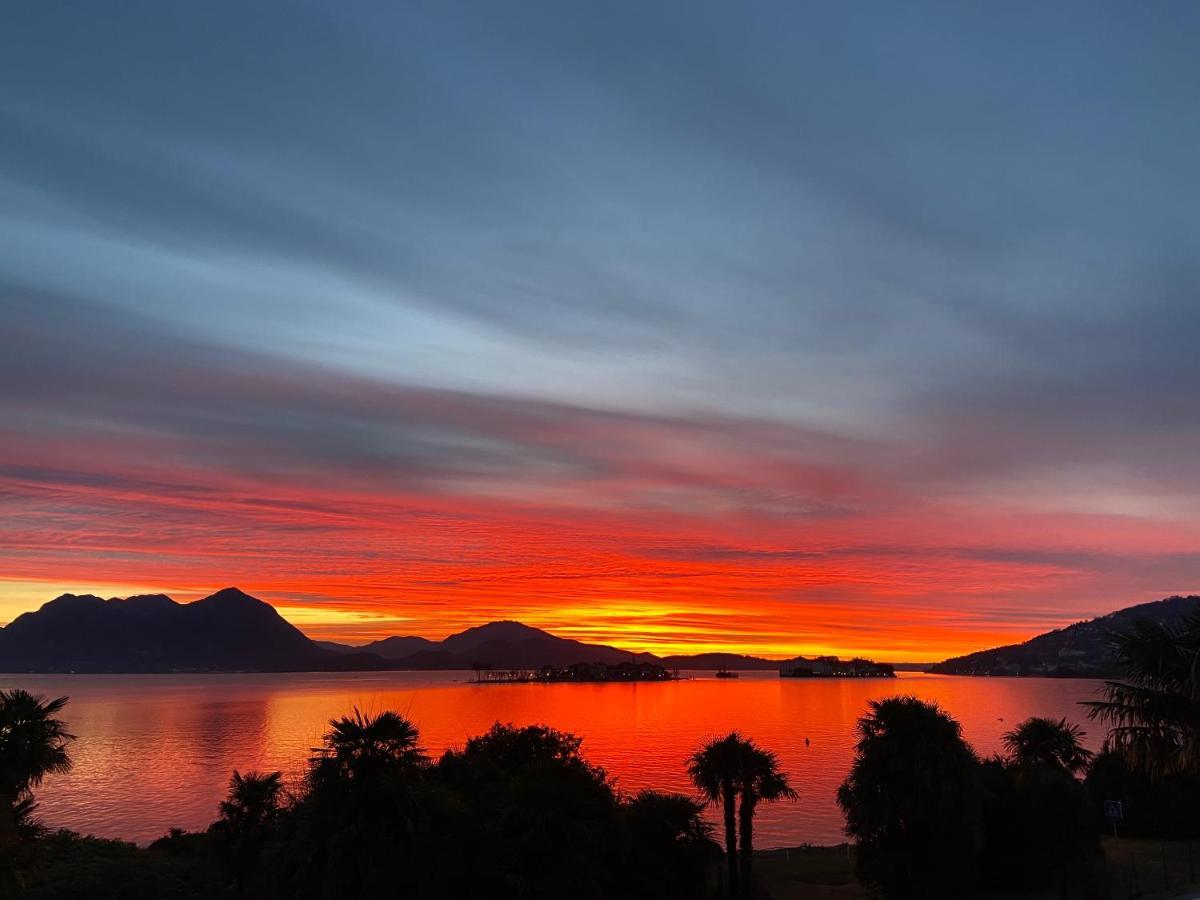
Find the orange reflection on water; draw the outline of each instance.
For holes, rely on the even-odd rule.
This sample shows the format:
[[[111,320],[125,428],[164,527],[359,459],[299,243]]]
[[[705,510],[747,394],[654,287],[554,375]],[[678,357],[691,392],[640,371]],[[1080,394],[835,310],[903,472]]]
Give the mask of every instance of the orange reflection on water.
[[[0,685],[71,697],[66,716],[77,737],[74,772],[50,780],[39,795],[42,816],[52,825],[140,841],[150,841],[172,827],[203,828],[213,819],[232,769],[281,770],[296,780],[329,719],[357,706],[370,712],[395,708],[419,723],[424,746],[435,755],[487,729],[492,722],[545,723],[583,736],[586,756],[607,770],[622,790],[648,788],[691,792],[683,768],[687,757],[705,738],[737,728],[775,752],[801,792],[800,803],[764,808],[759,829],[762,847],[841,841],[842,820],[833,794],[851,764],[855,723],[870,699],[907,692],[937,701],[961,721],[967,738],[983,755],[999,750],[1001,734],[1030,714],[1084,720],[1077,702],[1094,698],[1098,682],[1039,679],[982,679],[905,675],[895,680],[786,680],[768,671],[725,681],[698,672],[696,679],[658,684],[471,685],[466,673],[412,673],[146,676],[0,676]],[[1102,735],[1090,726],[1086,743],[1098,748]]]

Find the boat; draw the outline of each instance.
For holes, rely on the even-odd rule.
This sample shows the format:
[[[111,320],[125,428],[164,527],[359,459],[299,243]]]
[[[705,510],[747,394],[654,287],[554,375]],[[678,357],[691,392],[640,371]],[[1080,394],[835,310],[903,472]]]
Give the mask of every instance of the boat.
[[[726,666],[721,666],[715,674],[715,678],[735,678],[739,677],[739,673],[735,671],[729,670]]]

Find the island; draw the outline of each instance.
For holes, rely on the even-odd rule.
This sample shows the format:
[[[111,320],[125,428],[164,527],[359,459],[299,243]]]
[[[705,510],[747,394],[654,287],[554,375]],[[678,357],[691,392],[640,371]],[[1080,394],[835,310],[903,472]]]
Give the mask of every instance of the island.
[[[895,671],[892,665],[859,658],[843,661],[835,656],[821,656],[811,660],[800,657],[781,664],[778,672],[781,678],[895,678]]]
[[[562,667],[546,666],[536,669],[493,669],[481,666],[476,668],[472,683],[481,684],[546,683],[573,682],[658,682],[679,680],[678,673],[660,665],[649,663],[624,662],[616,664],[594,663],[580,663]]]

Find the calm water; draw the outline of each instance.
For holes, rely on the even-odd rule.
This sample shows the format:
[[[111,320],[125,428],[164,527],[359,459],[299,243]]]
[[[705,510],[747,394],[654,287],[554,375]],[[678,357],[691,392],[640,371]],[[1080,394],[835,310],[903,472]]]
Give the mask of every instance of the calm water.
[[[842,821],[833,793],[851,765],[855,721],[870,699],[903,692],[937,701],[961,721],[967,738],[981,754],[999,750],[1000,734],[1029,714],[1084,720],[1077,702],[1095,697],[1099,682],[1043,679],[979,679],[909,674],[890,680],[784,680],[771,673],[743,673],[738,680],[717,680],[706,672],[676,683],[477,686],[467,683],[468,673],[414,673],[121,676],[0,676],[0,686],[71,697],[66,717],[76,736],[74,772],[48,780],[39,794],[42,818],[50,825],[145,843],[175,826],[198,830],[212,821],[233,769],[283,770],[291,779],[300,776],[308,750],[318,744],[327,721],[356,705],[367,710],[398,709],[419,724],[424,745],[432,752],[459,745],[497,720],[517,724],[544,723],[582,735],[586,756],[607,769],[622,789],[656,788],[689,792],[683,768],[685,758],[704,738],[736,728],[775,751],[802,794],[800,803],[763,808],[758,831],[762,847],[840,842]],[[1102,734],[1089,722],[1087,744],[1097,749]]]

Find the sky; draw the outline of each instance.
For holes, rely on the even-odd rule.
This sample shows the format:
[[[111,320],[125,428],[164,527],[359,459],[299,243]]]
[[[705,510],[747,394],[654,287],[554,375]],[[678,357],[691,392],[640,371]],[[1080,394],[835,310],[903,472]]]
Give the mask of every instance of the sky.
[[[190,601],[231,583],[264,598],[312,636],[356,642],[404,632],[436,637],[492,619],[515,618],[566,636],[661,652],[729,649],[768,655],[827,652],[923,661],[1012,641],[1137,602],[1200,590],[1200,122],[1200,6],[1191,3],[915,4],[480,2],[40,3],[8,10],[0,41],[0,623],[67,590],[108,596],[160,590]]]

